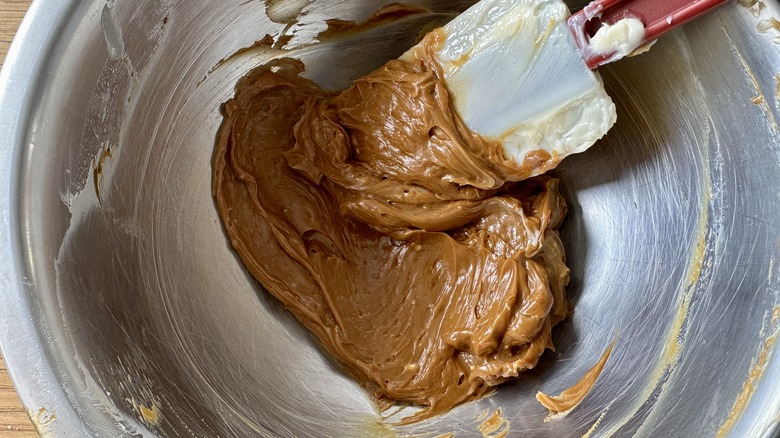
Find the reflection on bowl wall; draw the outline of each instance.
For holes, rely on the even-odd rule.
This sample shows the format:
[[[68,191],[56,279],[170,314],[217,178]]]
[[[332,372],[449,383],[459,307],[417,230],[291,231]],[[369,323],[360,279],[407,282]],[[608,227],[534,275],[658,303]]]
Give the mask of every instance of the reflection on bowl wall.
[[[221,104],[232,95],[235,82],[252,68],[280,55],[304,59],[308,76],[328,88],[341,88],[412,46],[420,32],[442,24],[471,3],[467,1],[420,1],[433,12],[414,15],[336,40],[313,44],[328,18],[361,21],[388,1],[274,1],[141,0],[129,2],[69,1],[51,5],[36,1],[4,68],[0,105],[0,176],[9,186],[0,197],[4,230],[0,234],[0,280],[3,284],[0,338],[9,367],[27,408],[45,413],[38,425],[56,436],[391,436],[453,434],[458,437],[481,436],[479,416],[501,409],[512,436],[712,436],[719,432],[740,436],[773,436],[780,420],[780,357],[773,353],[780,322],[780,143],[776,118],[780,117],[780,31],[770,26],[780,7],[774,0],[733,3],[659,41],[648,53],[601,69],[602,77],[618,108],[618,123],[605,139],[585,153],[565,159],[558,171],[571,209],[562,231],[573,276],[568,293],[576,312],[553,332],[557,352],[546,354],[538,367],[484,399],[422,423],[395,429],[377,413],[368,395],[328,357],[306,330],[247,273],[225,236],[211,196],[211,163]],[[544,423],[547,412],[533,397],[539,390],[555,394],[576,382],[616,337],[616,347],[593,391],[569,416]],[[241,50],[267,35],[291,37],[284,48]]]

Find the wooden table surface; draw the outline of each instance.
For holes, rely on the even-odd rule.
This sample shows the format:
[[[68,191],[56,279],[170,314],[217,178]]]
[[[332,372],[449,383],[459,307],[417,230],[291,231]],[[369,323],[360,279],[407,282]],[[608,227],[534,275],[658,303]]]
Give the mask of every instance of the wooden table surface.
[[[0,437],[7,438],[27,438],[38,437],[25,409],[21,404],[12,385],[6,370],[4,362],[0,356]],[[15,33],[24,14],[31,2],[30,0],[0,0],[0,66],[2,66],[9,47]]]

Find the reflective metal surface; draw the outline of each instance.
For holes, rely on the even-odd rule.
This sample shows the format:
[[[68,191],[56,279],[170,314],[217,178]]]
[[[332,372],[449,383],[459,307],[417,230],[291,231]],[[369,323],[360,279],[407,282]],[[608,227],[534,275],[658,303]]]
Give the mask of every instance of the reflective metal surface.
[[[323,29],[323,18],[364,19],[383,3],[358,0],[330,1],[163,0],[38,2],[34,3],[0,77],[0,345],[23,401],[50,436],[315,436],[352,437],[452,433],[459,437],[479,436],[480,415],[500,409],[514,436],[712,436],[720,431],[736,437],[775,435],[780,417],[780,357],[774,348],[780,322],[780,142],[776,120],[780,115],[780,32],[770,19],[780,16],[776,1],[733,3],[657,43],[649,53],[602,69],[603,78],[618,107],[618,123],[605,140],[586,153],[566,159],[559,170],[571,205],[564,232],[573,278],[569,293],[576,313],[555,332],[556,353],[547,355],[538,368],[489,397],[424,423],[394,430],[378,415],[366,395],[322,351],[302,327],[247,274],[225,238],[210,193],[212,146],[220,120],[220,104],[230,97],[237,78],[272,56],[303,57],[312,77],[330,87],[340,87],[403,52],[423,29],[442,22],[469,2],[423,1],[438,13],[407,18],[343,40],[305,45]],[[533,397],[538,390],[554,394],[576,382],[616,337],[615,351],[590,396],[566,417],[544,423],[545,411]],[[290,51],[251,50],[219,63],[267,34],[276,35],[291,33]]]

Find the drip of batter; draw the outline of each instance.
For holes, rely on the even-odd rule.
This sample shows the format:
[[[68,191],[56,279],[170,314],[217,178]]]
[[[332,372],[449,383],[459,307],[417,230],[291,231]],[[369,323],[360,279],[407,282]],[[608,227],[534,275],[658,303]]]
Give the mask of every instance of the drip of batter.
[[[457,116],[430,50],[440,41],[434,31],[410,59],[392,61],[339,94],[329,93],[298,75],[305,67],[298,61],[285,58],[254,70],[238,83],[235,97],[226,103],[215,152],[213,193],[230,241],[251,273],[305,325],[355,378],[381,401],[401,401],[424,407],[422,411],[401,421],[408,424],[444,412],[461,403],[481,397],[492,387],[536,365],[545,349],[552,348],[551,329],[571,311],[564,292],[570,276],[557,230],[566,210],[556,179],[544,176],[518,182],[539,169],[555,166],[548,154],[540,153],[519,164],[504,158],[500,144],[489,142],[468,130]]]

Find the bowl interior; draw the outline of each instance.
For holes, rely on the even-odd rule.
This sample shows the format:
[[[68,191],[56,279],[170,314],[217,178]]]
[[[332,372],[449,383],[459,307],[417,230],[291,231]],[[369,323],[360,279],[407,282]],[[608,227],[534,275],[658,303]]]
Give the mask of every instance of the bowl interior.
[[[315,43],[328,18],[362,21],[387,1],[140,0],[135,2],[73,1],[58,20],[46,58],[34,78],[34,95],[20,143],[16,194],[19,254],[46,354],[78,415],[62,415],[52,425],[83,422],[86,433],[176,436],[431,436],[451,432],[459,437],[480,436],[480,416],[500,408],[513,436],[616,435],[701,436],[729,430],[737,437],[776,431],[780,406],[780,359],[772,354],[780,317],[780,138],[776,121],[780,114],[780,31],[764,24],[779,13],[776,1],[731,4],[659,41],[648,53],[601,69],[605,85],[618,106],[618,123],[605,139],[584,154],[567,158],[558,169],[571,208],[562,232],[573,276],[569,292],[576,313],[555,330],[556,353],[547,353],[538,367],[489,397],[423,423],[397,429],[389,425],[404,412],[384,421],[363,391],[319,348],[315,339],[245,271],[224,234],[211,195],[211,163],[221,104],[232,95],[235,82],[252,68],[280,55],[304,59],[308,77],[336,89],[406,51],[422,31],[443,24],[471,1],[417,1],[431,10],[336,40]],[[592,393],[566,417],[544,423],[546,412],[533,397],[538,390],[554,394],[574,384],[615,338],[615,349]],[[256,48],[231,56],[266,36],[291,36],[285,48]]]

